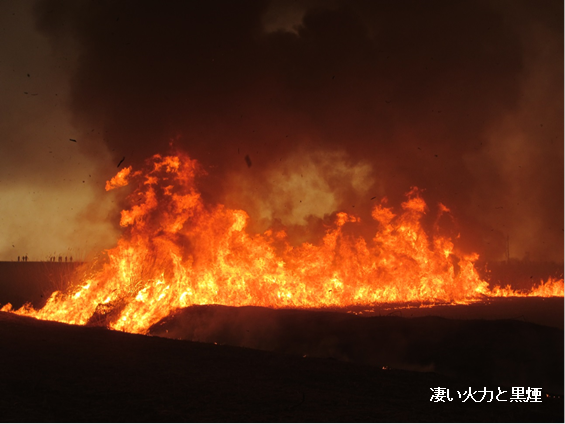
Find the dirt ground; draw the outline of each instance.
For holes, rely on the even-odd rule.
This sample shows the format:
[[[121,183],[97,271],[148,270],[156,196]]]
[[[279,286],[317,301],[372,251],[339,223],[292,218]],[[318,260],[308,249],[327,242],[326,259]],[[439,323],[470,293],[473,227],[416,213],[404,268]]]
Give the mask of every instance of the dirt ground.
[[[4,422],[309,422],[563,422],[563,397],[543,393],[540,403],[480,402],[458,399],[457,391],[484,389],[466,378],[448,377],[432,372],[406,371],[326,358],[305,357],[301,355],[121,333],[100,328],[73,326],[21,317],[7,313],[0,313],[0,419]],[[429,400],[436,387],[449,388],[452,401],[434,403]],[[511,387],[500,387],[508,392],[503,397],[509,398]],[[498,390],[487,384],[487,390]]]

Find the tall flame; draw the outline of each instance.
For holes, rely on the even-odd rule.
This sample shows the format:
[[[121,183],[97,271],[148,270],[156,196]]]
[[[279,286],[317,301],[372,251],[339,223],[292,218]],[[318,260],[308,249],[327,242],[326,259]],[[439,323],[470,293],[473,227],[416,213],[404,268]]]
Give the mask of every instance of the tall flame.
[[[420,223],[427,208],[416,187],[410,191],[400,213],[396,214],[382,203],[372,209],[377,230],[372,240],[348,235],[344,228],[349,225],[361,225],[359,217],[343,212],[338,213],[319,244],[304,243],[296,247],[291,246],[284,230],[269,229],[262,234],[250,234],[245,230],[249,216],[244,211],[229,209],[222,205],[205,205],[194,182],[199,170],[198,163],[185,155],[165,156],[156,155],[147,162],[148,170],[132,172],[131,167],[120,171],[105,187],[109,190],[131,184],[136,187],[129,197],[131,206],[122,212],[120,223],[124,232],[116,247],[106,252],[108,259],[101,268],[64,293],[54,292],[42,309],[36,310],[27,304],[15,313],[76,324],[101,322],[113,329],[141,333],[176,309],[196,304],[253,305],[280,308],[303,308],[342,307],[394,302],[449,303],[468,303],[489,296],[563,296],[563,280],[549,280],[529,293],[515,292],[508,287],[489,289],[488,284],[480,278],[474,266],[478,254],[454,256],[454,245],[450,239],[438,236],[430,238]],[[444,205],[440,205],[441,214],[449,211]]]

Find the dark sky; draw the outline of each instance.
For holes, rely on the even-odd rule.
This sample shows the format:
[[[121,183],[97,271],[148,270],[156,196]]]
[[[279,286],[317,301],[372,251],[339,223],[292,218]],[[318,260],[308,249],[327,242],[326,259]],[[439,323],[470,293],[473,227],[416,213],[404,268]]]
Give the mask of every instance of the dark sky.
[[[4,205],[0,211],[0,227],[7,236],[0,248],[2,258],[11,259],[25,250],[39,256],[69,248],[87,251],[111,246],[116,235],[114,197],[103,192],[103,182],[117,171],[116,165],[125,156],[122,166],[139,166],[149,155],[171,152],[171,143],[200,161],[209,175],[200,181],[205,199],[248,210],[255,223],[250,229],[260,231],[275,217],[292,228],[344,209],[368,220],[373,197],[388,197],[390,205],[397,208],[412,185],[420,187],[433,215],[440,200],[453,211],[461,249],[474,250],[491,260],[504,257],[506,237],[510,240],[510,255],[517,258],[563,260],[563,3],[559,1],[220,1],[54,1],[30,3],[6,2],[0,8],[7,44],[2,47],[2,89],[8,94],[0,108],[11,113],[9,120],[3,113],[0,191]],[[25,193],[42,192],[39,210]]]

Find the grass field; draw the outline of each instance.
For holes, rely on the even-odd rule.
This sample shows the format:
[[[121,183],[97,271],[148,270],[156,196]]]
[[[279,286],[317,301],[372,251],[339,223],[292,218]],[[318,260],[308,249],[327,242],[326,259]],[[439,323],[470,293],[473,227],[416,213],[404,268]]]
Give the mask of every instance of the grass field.
[[[446,377],[433,372],[402,371],[324,358],[315,358],[227,346],[129,334],[95,328],[73,326],[0,313],[0,327],[2,374],[0,381],[0,415],[4,422],[351,422],[563,422],[563,398],[543,395],[542,403],[474,402],[457,399],[457,392],[476,387],[466,379]],[[449,388],[453,402],[431,403],[432,387]]]

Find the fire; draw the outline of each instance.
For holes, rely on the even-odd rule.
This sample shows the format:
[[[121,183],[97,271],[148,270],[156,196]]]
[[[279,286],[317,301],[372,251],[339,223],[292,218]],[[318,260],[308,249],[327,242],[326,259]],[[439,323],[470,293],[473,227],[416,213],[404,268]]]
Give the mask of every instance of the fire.
[[[435,303],[467,303],[483,299],[487,296],[563,296],[563,280],[549,280],[528,293],[514,292],[509,287],[489,289],[488,283],[480,279],[474,265],[479,255],[455,255],[453,242],[447,238],[427,235],[420,221],[428,209],[417,188],[412,188],[397,215],[383,202],[372,209],[372,217],[376,232],[372,240],[348,235],[347,226],[363,225],[359,217],[343,212],[338,213],[319,244],[305,243],[299,246],[291,246],[284,230],[269,229],[262,234],[250,234],[245,230],[249,217],[246,212],[204,203],[194,182],[201,171],[197,162],[184,155],[172,156],[156,155],[148,161],[145,172],[125,168],[106,184],[106,191],[131,184],[136,187],[129,196],[130,207],[122,211],[120,222],[124,232],[116,247],[107,252],[107,262],[65,293],[54,292],[42,309],[36,311],[28,304],[15,313],[75,324],[101,323],[117,330],[144,333],[154,324],[178,308],[202,304],[220,304],[234,306],[253,305],[277,308],[318,308],[402,302]],[[444,205],[440,205],[440,213],[450,212]]]

